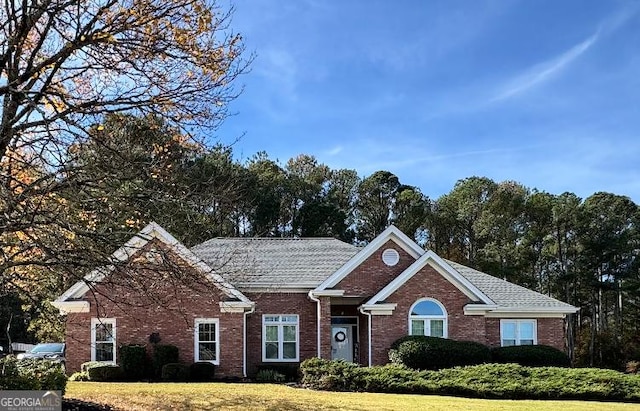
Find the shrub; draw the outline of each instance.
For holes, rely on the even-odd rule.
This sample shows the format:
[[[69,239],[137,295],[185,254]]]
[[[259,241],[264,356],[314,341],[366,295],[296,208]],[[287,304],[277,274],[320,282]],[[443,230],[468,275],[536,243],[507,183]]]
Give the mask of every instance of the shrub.
[[[329,390],[341,390],[398,393],[453,395],[484,398],[526,399],[562,399],[619,401],[640,402],[640,376],[626,374],[612,370],[592,369],[575,369],[552,367],[524,367],[517,364],[486,364],[431,371],[417,371],[393,364],[368,368],[338,361],[316,359],[305,360],[301,365],[303,384],[310,388]]]
[[[0,361],[0,390],[59,390],[64,393],[66,387],[67,379],[61,363],[44,360],[31,359],[19,360],[12,356],[8,356]]]
[[[169,363],[175,363],[179,362],[179,350],[177,346],[171,345],[154,345],[153,363],[156,375],[157,376],[161,376],[161,373],[164,366]]]
[[[292,382],[299,381],[300,377],[300,366],[297,364],[288,365],[284,364],[271,364],[273,365],[266,366],[259,368],[258,372],[265,370],[272,370],[284,376],[285,380]]]
[[[121,368],[117,365],[108,363],[100,363],[102,364],[90,366],[87,370],[88,375],[90,381],[106,382],[121,381],[123,376]]]
[[[286,378],[284,375],[275,370],[271,369],[261,369],[256,375],[256,381],[264,383],[280,383],[285,382]]]
[[[626,365],[625,369],[627,373],[634,374],[638,374],[640,371],[640,361],[630,361],[626,363]]]
[[[209,382],[214,380],[215,374],[215,365],[211,363],[207,362],[197,362],[190,365],[190,377],[191,381],[200,382]]]
[[[398,339],[393,343],[389,352],[389,358],[392,363],[401,364],[414,369],[421,370],[435,370],[457,366],[472,365],[490,362],[491,358],[491,354],[489,348],[477,342],[463,341],[458,341],[441,338],[424,336],[408,336]]]
[[[565,353],[553,347],[542,345],[524,345],[520,346],[498,347],[491,350],[492,362],[497,363],[516,363],[524,366],[535,367],[553,366],[556,367],[566,367],[570,366],[570,359]]]
[[[146,376],[149,368],[149,362],[145,346],[132,344],[133,345],[124,345],[119,347],[119,351],[120,365],[125,379],[131,381],[140,381]]]
[[[169,382],[185,382],[189,380],[189,366],[185,364],[179,363],[167,363],[162,367],[161,374],[161,380]]]
[[[90,362],[85,362],[81,364],[81,372],[87,372],[89,368],[95,367],[96,366],[100,366],[104,364],[103,362],[95,361],[88,361]]]
[[[89,381],[89,376],[88,372],[84,371],[85,372],[80,371],[82,372],[76,372],[72,374],[69,378],[69,381],[78,381],[80,382],[85,381]]]

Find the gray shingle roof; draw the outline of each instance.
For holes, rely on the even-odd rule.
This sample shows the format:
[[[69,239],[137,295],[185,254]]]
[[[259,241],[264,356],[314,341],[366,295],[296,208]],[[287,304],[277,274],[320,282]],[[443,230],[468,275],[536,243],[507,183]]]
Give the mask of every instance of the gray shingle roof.
[[[449,264],[464,277],[473,284],[490,299],[500,307],[531,307],[567,309],[571,309],[572,306],[548,296],[539,293],[479,271],[451,261],[445,260]]]
[[[357,247],[332,238],[214,238],[191,248],[191,251],[218,272],[226,279],[241,289],[250,286],[281,287],[295,287],[314,288],[332,274],[359,251]]]

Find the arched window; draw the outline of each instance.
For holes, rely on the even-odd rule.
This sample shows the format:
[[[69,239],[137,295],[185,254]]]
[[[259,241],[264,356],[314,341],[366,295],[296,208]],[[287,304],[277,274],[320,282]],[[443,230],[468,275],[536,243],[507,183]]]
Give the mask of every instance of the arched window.
[[[420,335],[447,338],[447,314],[443,305],[436,300],[424,298],[417,301],[411,307],[409,315],[409,335]]]

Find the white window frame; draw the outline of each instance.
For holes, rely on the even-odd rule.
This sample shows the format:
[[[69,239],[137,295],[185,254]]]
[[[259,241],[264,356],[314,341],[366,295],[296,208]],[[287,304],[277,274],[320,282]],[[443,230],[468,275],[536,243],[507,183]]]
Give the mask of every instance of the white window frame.
[[[220,327],[218,318],[196,318],[194,322],[194,362],[208,362],[219,366],[220,360]],[[208,342],[214,342],[216,347],[215,354],[215,360],[199,360],[199,324],[215,324],[215,341],[205,341]]]
[[[413,335],[413,320],[422,320],[424,325],[425,336],[431,336],[431,320],[443,320],[443,336],[440,338],[448,338],[448,317],[447,310],[441,302],[432,298],[420,298],[409,308],[408,325],[409,335]],[[443,315],[413,315],[411,314],[416,306],[423,302],[433,302],[441,308]]]
[[[533,345],[538,345],[537,334],[537,319],[500,319],[500,345],[504,347],[504,324],[515,324],[516,331],[515,340],[515,346],[523,345],[521,343],[520,325],[525,323],[533,325]]]
[[[262,362],[299,362],[300,340],[300,326],[299,315],[295,314],[264,314],[262,317]],[[284,341],[283,337],[284,333],[283,328],[285,326],[296,326],[295,336],[296,334],[296,354],[295,358],[283,358],[284,351],[283,347]],[[278,326],[278,358],[266,358],[266,352],[267,343],[266,338],[266,329],[267,325],[272,326]],[[284,322],[280,320],[277,322],[266,322],[266,317],[295,317],[297,322]]]
[[[115,364],[117,361],[117,351],[116,347],[117,343],[117,335],[116,318],[91,318],[91,361],[96,361],[96,345],[99,341],[96,341],[96,327],[99,325],[108,324],[112,324],[113,354],[113,361],[100,361],[106,363],[111,363]]]

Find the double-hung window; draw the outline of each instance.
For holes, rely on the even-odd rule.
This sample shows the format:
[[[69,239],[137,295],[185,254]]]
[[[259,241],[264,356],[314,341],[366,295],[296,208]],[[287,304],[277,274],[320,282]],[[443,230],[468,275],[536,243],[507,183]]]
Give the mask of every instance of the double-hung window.
[[[294,362],[299,360],[299,319],[298,315],[263,315],[263,342],[262,353],[263,361],[269,362],[270,361]]]
[[[530,345],[537,344],[537,325],[536,320],[532,319],[507,319],[502,319],[500,323],[501,339],[501,346]]]
[[[195,319],[194,336],[194,362],[210,362],[214,364],[219,364],[219,319],[200,318]]]
[[[409,335],[418,335],[447,338],[447,315],[444,306],[436,300],[430,299],[420,299],[410,308],[409,323]]]
[[[91,361],[109,362],[116,363],[116,318],[91,318]]]

